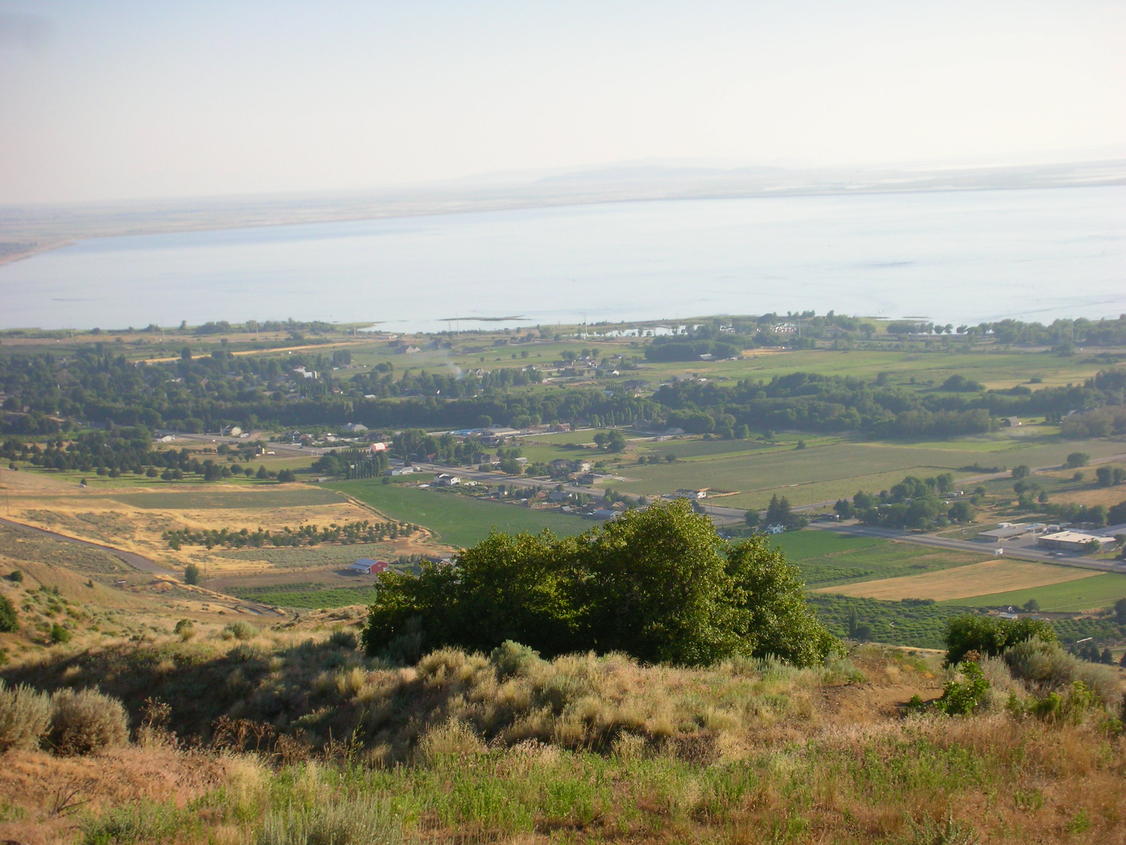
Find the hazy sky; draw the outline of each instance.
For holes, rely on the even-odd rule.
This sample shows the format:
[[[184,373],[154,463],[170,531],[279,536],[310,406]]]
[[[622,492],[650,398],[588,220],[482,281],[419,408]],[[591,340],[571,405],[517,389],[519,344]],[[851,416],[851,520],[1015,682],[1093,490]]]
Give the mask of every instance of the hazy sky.
[[[675,2],[621,0],[507,1],[193,0],[0,0],[0,203],[374,187],[520,170],[673,159],[726,164],[834,165],[928,162],[987,163],[1054,161],[1126,154],[1126,6],[1122,0],[952,0],[924,3],[907,0],[754,0]]]

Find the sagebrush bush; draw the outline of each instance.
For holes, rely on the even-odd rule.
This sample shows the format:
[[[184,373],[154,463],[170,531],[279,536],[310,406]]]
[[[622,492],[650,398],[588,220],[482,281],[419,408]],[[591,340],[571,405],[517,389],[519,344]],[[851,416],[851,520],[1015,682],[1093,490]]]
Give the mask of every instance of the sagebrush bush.
[[[353,631],[347,630],[336,630],[330,636],[328,641],[332,645],[343,649],[352,650],[358,648],[359,640],[357,634]]]
[[[52,709],[48,739],[51,746],[57,753],[68,755],[81,755],[106,747],[121,745],[127,741],[128,733],[126,712],[121,702],[94,689],[73,690],[63,689],[56,692],[51,698]]]
[[[222,639],[236,639],[241,641],[245,641],[250,639],[257,635],[258,631],[255,627],[244,621],[237,621],[227,625],[221,632]]]
[[[49,696],[23,684],[9,688],[0,678],[0,753],[10,749],[33,749],[38,747],[50,724],[51,704]]]
[[[529,674],[534,667],[544,664],[538,652],[531,648],[511,640],[506,640],[499,646],[493,649],[489,656],[490,663],[495,667],[498,677],[503,680],[509,677],[518,675],[525,676]]]
[[[193,622],[188,618],[178,620],[174,628],[174,633],[185,643],[195,635],[195,627]]]
[[[1113,712],[1118,706],[1122,696],[1115,670],[1109,667],[1090,663],[1066,652],[1058,643],[1031,640],[1014,645],[1005,651],[1003,657],[1013,676],[1023,681],[1040,695],[1067,690],[1078,680],[1097,697],[1100,702]]]

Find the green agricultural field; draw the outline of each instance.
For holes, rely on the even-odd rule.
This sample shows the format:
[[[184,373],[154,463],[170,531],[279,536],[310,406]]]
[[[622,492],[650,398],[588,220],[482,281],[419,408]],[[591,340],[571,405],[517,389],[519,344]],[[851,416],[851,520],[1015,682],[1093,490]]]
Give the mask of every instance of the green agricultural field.
[[[573,431],[531,435],[520,439],[519,444],[531,444],[556,447],[593,443],[594,434],[603,429],[591,428]]]
[[[734,458],[795,451],[799,442],[804,442],[807,448],[833,445],[843,441],[842,436],[806,435],[791,432],[777,435],[772,441],[753,439],[736,440],[704,439],[693,437],[670,439],[648,439],[635,444],[639,450],[662,457],[670,454],[681,460],[708,460],[716,458]]]
[[[239,598],[282,607],[309,609],[323,609],[354,605],[370,604],[374,599],[375,587],[369,584],[364,586],[329,588],[303,587],[295,589],[287,589],[283,587],[250,589],[233,589],[232,594]]]
[[[937,603],[917,600],[891,601],[826,594],[815,594],[808,598],[821,619],[835,635],[849,637],[849,622],[868,627],[870,640],[885,644],[937,649],[944,649],[947,624],[953,617],[981,612],[980,608],[968,606],[966,600],[948,603]],[[1080,618],[1052,620],[1051,624],[1062,642],[1072,643],[1086,636],[1113,641],[1118,640],[1126,633],[1126,627],[1114,624],[1113,618]]]
[[[851,536],[828,531],[809,530],[784,534],[772,539],[790,561],[799,566],[809,588],[814,589],[843,584],[917,574],[976,563],[989,558],[983,556],[870,537]]]
[[[1083,451],[1097,457],[1126,452],[1126,439],[1111,439],[1068,441],[1056,436],[1029,439],[1025,436],[1002,436],[996,441],[1007,445],[1003,450],[992,449],[993,440],[984,440],[992,447],[985,453],[968,438],[944,443],[919,444],[893,441],[866,441],[810,437],[804,450],[792,446],[755,449],[752,441],[671,441],[652,444],[653,454],[683,448],[688,456],[673,463],[625,465],[612,471],[627,480],[608,484],[616,490],[647,495],[672,492],[677,489],[706,487],[718,490],[738,490],[741,494],[717,500],[718,504],[743,508],[763,508],[774,493],[786,496],[793,505],[808,505],[852,496],[859,489],[878,493],[910,474],[923,477],[951,471],[959,478],[981,474],[977,472],[962,473],[961,468],[978,464],[986,466],[1058,466],[1070,451]],[[1007,484],[995,481],[999,489]]]
[[[957,604],[977,607],[1020,606],[1031,599],[1035,599],[1042,610],[1048,612],[1080,612],[1111,607],[1117,599],[1126,598],[1126,574],[1108,573],[1073,581],[1047,586],[979,596],[974,598],[956,600]]]
[[[937,387],[951,375],[960,374],[993,388],[1004,388],[1025,384],[1033,389],[1081,382],[1108,366],[1105,362],[1075,357],[1063,357],[1047,353],[988,350],[945,352],[936,347],[933,351],[893,349],[831,350],[827,349],[779,351],[773,350],[751,350],[739,361],[647,363],[628,376],[654,382],[669,380],[677,375],[697,374],[721,382],[748,378],[761,381],[799,371],[872,380],[883,372],[890,383],[913,387]]]
[[[338,492],[318,487],[293,485],[284,487],[279,485],[277,489],[263,490],[259,492],[241,491],[218,491],[148,492],[114,496],[115,500],[141,509],[252,509],[311,506],[339,503],[345,500]]]
[[[383,484],[377,481],[342,481],[324,485],[352,496],[394,519],[418,524],[432,530],[440,541],[452,546],[468,547],[478,542],[494,529],[508,533],[539,532],[546,528],[560,535],[574,535],[590,528],[592,524],[579,518],[552,511],[538,511],[519,506],[476,499],[455,493],[440,492],[432,489]]]
[[[740,508],[765,507],[774,492],[786,496],[793,505],[807,505],[853,495],[859,489],[879,491],[909,475],[929,476],[944,472],[956,472],[963,462],[958,454],[934,449],[919,449],[909,446],[841,441],[822,446],[809,446],[805,449],[767,450],[732,456],[719,454],[670,463],[625,466],[614,471],[628,480],[609,484],[615,489],[647,495],[684,488],[706,487],[718,490],[738,490],[741,494],[717,500],[718,504]]]
[[[869,627],[869,640],[881,643],[935,649],[943,649],[946,629],[949,619],[974,611],[966,606],[948,605],[916,601],[886,601],[829,594],[816,594],[809,597],[809,601],[827,627],[838,636],[849,637],[849,622],[855,620],[856,624]]]

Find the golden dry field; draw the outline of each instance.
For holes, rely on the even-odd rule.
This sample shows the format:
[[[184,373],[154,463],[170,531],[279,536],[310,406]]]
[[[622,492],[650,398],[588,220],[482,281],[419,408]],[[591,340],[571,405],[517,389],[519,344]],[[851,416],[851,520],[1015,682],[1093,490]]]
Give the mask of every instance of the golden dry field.
[[[1066,504],[1077,504],[1089,507],[1100,505],[1110,508],[1126,499],[1126,486],[1119,486],[1103,487],[1056,493],[1052,497],[1053,503]]]
[[[868,581],[843,586],[821,588],[818,592],[885,600],[920,599],[948,600],[1050,585],[1088,578],[1102,573],[1094,571],[1011,560],[993,560],[916,575]]]
[[[0,470],[0,488],[4,495],[2,516],[12,521],[140,554],[172,569],[194,563],[205,568],[209,575],[263,572],[272,569],[268,549],[261,549],[261,558],[243,554],[236,558],[199,546],[186,546],[179,552],[171,550],[163,537],[164,531],[182,529],[279,530],[286,526],[343,524],[348,522],[383,520],[387,517],[351,498],[335,498],[310,485],[248,487],[214,484],[133,486],[126,488],[80,488],[75,484],[35,472]],[[429,542],[429,535],[424,530],[415,536],[381,544],[380,552],[389,556],[420,554],[441,550]],[[343,557],[348,557],[347,546],[341,546]]]

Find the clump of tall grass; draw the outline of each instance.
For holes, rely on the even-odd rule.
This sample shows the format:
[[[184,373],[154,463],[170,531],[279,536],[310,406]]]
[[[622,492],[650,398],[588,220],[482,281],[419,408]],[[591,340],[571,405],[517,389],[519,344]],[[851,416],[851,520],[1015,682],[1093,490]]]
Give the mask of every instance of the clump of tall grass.
[[[425,731],[419,741],[417,749],[417,759],[421,762],[432,765],[449,760],[459,761],[486,753],[487,745],[470,725],[458,719],[452,718],[445,722],[431,727]]]
[[[340,796],[323,789],[312,801],[294,801],[267,811],[257,838],[257,845],[371,845],[402,842],[402,825],[381,797],[368,794]]]
[[[23,684],[10,688],[0,678],[0,753],[9,749],[34,749],[39,747],[42,738],[46,735],[51,720],[51,701],[49,696]]]
[[[99,749],[124,744],[128,738],[128,733],[126,712],[120,701],[93,689],[72,690],[64,688],[54,693],[51,698],[52,708],[48,740],[52,748],[59,754],[68,755],[86,754]]]
[[[167,842],[176,840],[177,835],[202,826],[193,813],[178,808],[172,803],[144,802],[113,807],[101,816],[87,816],[80,825],[83,845],[106,845],[122,843]]]

